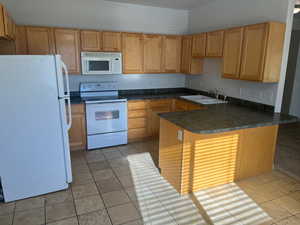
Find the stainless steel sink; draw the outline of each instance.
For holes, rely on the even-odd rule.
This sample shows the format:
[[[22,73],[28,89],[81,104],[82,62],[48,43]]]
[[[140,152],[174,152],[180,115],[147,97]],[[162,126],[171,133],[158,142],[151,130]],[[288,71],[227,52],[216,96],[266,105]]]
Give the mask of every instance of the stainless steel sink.
[[[221,100],[206,96],[200,95],[192,95],[190,96],[183,96],[179,97],[193,102],[194,102],[206,105],[213,104],[223,104],[228,102]]]

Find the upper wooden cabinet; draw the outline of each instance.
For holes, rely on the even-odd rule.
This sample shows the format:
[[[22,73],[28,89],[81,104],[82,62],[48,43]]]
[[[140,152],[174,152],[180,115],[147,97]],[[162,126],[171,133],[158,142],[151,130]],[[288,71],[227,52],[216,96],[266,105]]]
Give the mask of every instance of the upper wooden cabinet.
[[[166,36],[163,36],[162,53],[162,64],[163,72],[168,73],[178,73],[180,72],[181,58],[182,40],[181,36],[168,35],[164,35]]]
[[[236,28],[230,29],[225,31],[224,38],[224,42],[223,63],[223,77],[228,78],[238,79],[239,77],[240,66],[242,53],[243,35],[244,28],[240,27],[242,28]]]
[[[81,50],[86,51],[101,51],[102,47],[102,33],[98,31],[88,30],[81,30],[80,34],[81,40]]]
[[[221,31],[216,31],[207,33],[207,39],[206,52],[206,56],[211,57],[222,57],[223,55],[223,42],[224,32],[223,30]]]
[[[117,32],[103,31],[102,34],[102,49],[103,51],[114,52],[121,52],[122,48],[121,47],[121,32]]]
[[[13,20],[6,9],[1,3],[0,6],[0,37],[3,38],[10,40],[14,40],[15,38],[16,27],[14,22]]]
[[[181,71],[182,73],[191,74],[201,74],[202,70],[202,59],[200,59],[192,58],[192,36],[184,36],[182,40],[182,54],[181,67]]]
[[[16,26],[16,35],[15,42],[16,54],[20,54],[21,55],[26,54],[28,53],[27,42],[26,27],[24,26]]]
[[[192,46],[192,37],[190,36],[184,36],[182,39],[182,51],[181,68],[181,72],[184,73],[189,73],[190,71],[191,54]]]
[[[144,40],[144,72],[147,73],[157,73],[162,72],[162,36],[160,35],[153,35],[147,34],[149,35],[144,35],[143,42]]]
[[[27,27],[26,29],[28,54],[39,55],[50,54],[54,54],[55,52],[55,47],[54,43],[53,30],[52,28],[44,27]]]
[[[284,40],[285,28],[285,24],[276,22],[271,22],[267,23],[259,24],[247,26],[246,25],[244,33],[243,49],[240,74],[240,79],[253,81],[268,82],[278,82],[279,80]]]
[[[122,33],[122,42],[123,62],[123,72],[128,74],[131,73],[143,73],[143,65],[144,61],[143,56],[144,56],[143,43],[143,34],[139,33]]]
[[[80,65],[79,44],[80,40],[79,35],[79,30],[73,29],[55,29],[54,32],[55,41],[56,49],[56,53],[61,55],[63,60],[68,68],[69,74],[79,74],[80,72]]]
[[[192,56],[195,57],[205,57],[206,55],[206,49],[207,37],[207,33],[201,33],[203,34],[199,34],[193,35],[192,53]]]

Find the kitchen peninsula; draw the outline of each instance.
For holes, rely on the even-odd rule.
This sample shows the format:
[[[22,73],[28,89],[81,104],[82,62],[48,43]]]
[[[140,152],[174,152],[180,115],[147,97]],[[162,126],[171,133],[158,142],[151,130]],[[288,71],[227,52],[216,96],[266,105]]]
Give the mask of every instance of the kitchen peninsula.
[[[277,137],[278,125],[283,123],[294,122],[298,119],[291,116],[274,113],[258,111],[247,107],[243,107],[230,104],[218,104],[212,105],[200,110],[164,113],[160,114],[159,161],[159,166],[163,177],[168,180],[179,193],[184,194],[219,185],[228,183],[269,172],[273,169],[273,163]]]

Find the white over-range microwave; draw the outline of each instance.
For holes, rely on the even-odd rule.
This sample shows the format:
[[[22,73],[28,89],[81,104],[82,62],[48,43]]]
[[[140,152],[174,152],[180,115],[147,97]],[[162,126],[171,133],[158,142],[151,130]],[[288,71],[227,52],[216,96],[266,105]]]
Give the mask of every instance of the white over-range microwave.
[[[111,52],[113,53],[105,52],[82,52],[81,54],[82,68],[82,74],[85,75],[91,75],[112,74],[121,74],[122,72],[122,55],[121,53],[117,53]]]

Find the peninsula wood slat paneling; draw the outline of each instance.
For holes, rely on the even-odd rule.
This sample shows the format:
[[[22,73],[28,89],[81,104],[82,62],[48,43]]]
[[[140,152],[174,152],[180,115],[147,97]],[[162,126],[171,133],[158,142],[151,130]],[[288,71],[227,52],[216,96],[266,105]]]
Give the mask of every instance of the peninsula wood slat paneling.
[[[159,165],[163,176],[173,185],[179,193],[184,194],[240,180],[246,178],[255,176],[272,171],[278,126],[262,127],[252,128],[213,134],[198,134],[183,130],[179,127],[161,118],[160,137],[160,143],[159,156],[160,154]],[[183,139],[179,141],[178,136],[179,129],[183,131]],[[176,162],[179,158],[182,162]]]

